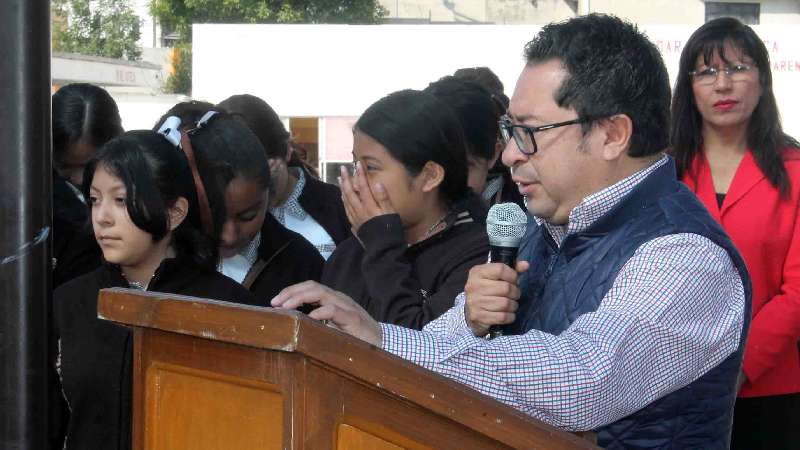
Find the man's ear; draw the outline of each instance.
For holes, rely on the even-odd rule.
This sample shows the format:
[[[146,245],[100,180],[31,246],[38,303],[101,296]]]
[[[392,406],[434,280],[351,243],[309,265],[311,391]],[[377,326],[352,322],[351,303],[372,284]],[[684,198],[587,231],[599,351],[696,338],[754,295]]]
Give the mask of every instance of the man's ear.
[[[170,231],[174,231],[183,221],[187,217],[189,205],[187,199],[183,197],[179,197],[175,202],[169,209],[169,225]]]
[[[443,181],[445,174],[444,168],[439,164],[432,161],[428,161],[418,176],[418,179],[422,179],[422,188],[423,192],[430,192],[437,188]]]
[[[631,141],[633,130],[633,123],[629,116],[625,114],[618,114],[602,120],[600,124],[605,131],[605,141],[603,147],[603,158],[608,161],[615,160],[627,154]]]

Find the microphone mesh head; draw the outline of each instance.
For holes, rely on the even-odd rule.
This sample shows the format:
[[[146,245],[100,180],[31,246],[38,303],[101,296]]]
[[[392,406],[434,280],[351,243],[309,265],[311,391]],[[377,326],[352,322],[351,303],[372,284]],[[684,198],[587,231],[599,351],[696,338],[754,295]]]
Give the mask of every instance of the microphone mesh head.
[[[521,240],[525,233],[528,216],[516,203],[500,203],[492,206],[488,212],[486,224],[489,241],[491,246],[512,247],[518,247]]]

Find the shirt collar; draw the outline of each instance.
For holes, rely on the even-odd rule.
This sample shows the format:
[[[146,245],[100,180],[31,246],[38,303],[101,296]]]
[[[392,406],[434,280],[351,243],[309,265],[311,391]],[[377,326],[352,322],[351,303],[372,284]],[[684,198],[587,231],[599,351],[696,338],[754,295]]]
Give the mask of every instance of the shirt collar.
[[[289,168],[292,173],[297,176],[297,181],[294,188],[283,205],[271,209],[271,211],[276,218],[280,223],[285,225],[285,215],[287,214],[299,220],[304,220],[307,216],[306,212],[299,203],[299,198],[304,188],[306,181],[304,171],[297,168]]]
[[[239,255],[243,256],[251,265],[255,263],[258,258],[258,251],[261,241],[261,232],[259,231],[256,236],[252,239],[250,243],[243,248],[239,253]]]
[[[503,178],[501,174],[490,179],[485,188],[482,194],[483,200],[490,203],[495,195],[499,192],[502,187],[505,180]]]
[[[555,242],[559,245],[567,235],[577,233],[586,229],[612,209],[643,180],[654,171],[669,160],[665,154],[661,159],[647,167],[604,189],[586,197],[571,211],[566,225],[553,225],[538,217],[533,216],[537,224],[546,228]]]

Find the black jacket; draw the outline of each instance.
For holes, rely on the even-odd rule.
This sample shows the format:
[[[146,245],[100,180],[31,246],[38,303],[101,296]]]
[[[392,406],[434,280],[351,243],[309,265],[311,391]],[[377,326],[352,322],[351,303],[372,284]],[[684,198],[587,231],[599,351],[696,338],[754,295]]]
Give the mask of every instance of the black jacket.
[[[382,215],[369,220],[360,227],[357,239],[353,237],[339,245],[326,263],[321,283],[348,295],[359,303],[377,320],[419,330],[453,306],[456,296],[463,291],[470,267],[486,262],[489,250],[488,240],[485,230],[485,206],[481,215],[477,196],[471,196],[469,205],[464,204],[453,209],[446,219],[446,228],[427,239],[410,246],[406,243],[400,218],[397,214]]]
[[[131,449],[132,391],[132,333],[128,328],[97,318],[97,298],[99,289],[113,287],[130,287],[117,266],[104,264],[96,270],[68,282],[54,292],[55,333],[60,341],[60,362],[62,389],[70,409],[70,415],[65,449]],[[255,298],[239,284],[213,270],[202,269],[184,261],[170,259],[163,262],[150,284],[151,291],[156,291],[223,300],[246,304],[256,304]]]
[[[254,294],[261,306],[269,306],[269,301],[284,288],[297,283],[308,280],[319,281],[323,270],[324,260],[314,246],[299,234],[284,227],[270,214],[266,214],[261,233],[261,243],[258,250],[259,257],[242,283]]]
[[[350,224],[343,206],[340,189],[336,186],[317,179],[306,172],[304,189],[298,198],[298,202],[302,207],[331,237],[336,245],[352,236]]]
[[[53,179],[53,279],[53,286],[56,287],[78,276],[93,270],[101,264],[102,258],[100,249],[93,235],[88,214],[89,208],[79,200],[64,178],[54,174]]]

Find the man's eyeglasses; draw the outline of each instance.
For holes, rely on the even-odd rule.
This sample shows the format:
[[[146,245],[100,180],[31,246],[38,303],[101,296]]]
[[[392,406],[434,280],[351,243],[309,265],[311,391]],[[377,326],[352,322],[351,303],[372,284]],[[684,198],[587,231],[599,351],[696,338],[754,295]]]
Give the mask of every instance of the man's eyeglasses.
[[[590,120],[586,118],[579,118],[568,121],[533,127],[522,125],[515,125],[508,116],[503,116],[498,122],[502,138],[506,144],[511,140],[512,136],[520,152],[526,155],[532,155],[538,152],[538,147],[534,135],[536,133],[564,126],[589,122]]]
[[[711,67],[701,70],[694,70],[689,72],[689,74],[697,84],[704,85],[710,85],[715,83],[719,76],[720,72],[724,72],[733,82],[748,81],[750,72],[753,68],[751,65],[737,64],[719,69]]]

